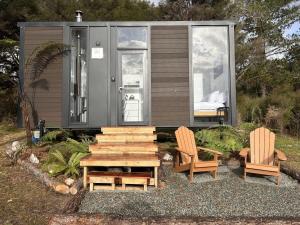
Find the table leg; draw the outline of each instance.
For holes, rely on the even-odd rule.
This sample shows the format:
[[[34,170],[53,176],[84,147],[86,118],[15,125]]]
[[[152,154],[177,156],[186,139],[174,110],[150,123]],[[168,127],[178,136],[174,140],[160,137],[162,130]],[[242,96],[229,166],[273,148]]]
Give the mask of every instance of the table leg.
[[[83,169],[83,184],[84,188],[87,188],[87,175],[88,169],[89,168],[85,167]]]
[[[158,183],[158,167],[154,167],[154,184],[157,189]]]

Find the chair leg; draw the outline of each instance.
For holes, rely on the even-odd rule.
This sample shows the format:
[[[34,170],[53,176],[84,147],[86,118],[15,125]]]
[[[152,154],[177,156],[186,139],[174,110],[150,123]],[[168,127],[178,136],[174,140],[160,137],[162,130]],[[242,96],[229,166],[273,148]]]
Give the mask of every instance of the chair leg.
[[[94,188],[93,185],[94,187],[93,183],[90,183],[90,191],[91,193],[94,189]]]
[[[217,170],[213,171],[213,178],[216,179],[217,175]]]
[[[191,169],[190,171],[189,180],[191,184],[193,181],[193,171]]]
[[[281,180],[281,176],[280,173],[277,177],[277,182],[276,183],[278,187],[279,185]]]

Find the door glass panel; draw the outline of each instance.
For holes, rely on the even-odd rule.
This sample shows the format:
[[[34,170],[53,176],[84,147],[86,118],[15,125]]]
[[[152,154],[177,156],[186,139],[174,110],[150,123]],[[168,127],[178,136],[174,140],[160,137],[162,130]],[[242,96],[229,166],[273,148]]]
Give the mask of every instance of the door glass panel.
[[[121,79],[121,85],[120,89],[121,97],[121,102],[122,122],[141,122],[145,119],[143,117],[144,109],[144,79],[146,70],[145,63],[145,51],[134,52],[130,51],[120,52]]]
[[[145,27],[118,27],[118,44],[118,48],[146,48],[147,46],[147,28]]]
[[[70,54],[71,59],[70,80],[70,121],[77,123],[83,122],[87,122],[87,29],[83,28],[72,28],[71,31],[71,56]]]
[[[193,27],[192,34],[192,62],[193,82],[194,86],[193,89],[194,95],[193,99],[194,105],[194,120],[202,122],[216,122],[220,119],[220,115],[226,118],[227,108],[225,107],[229,106],[229,66],[228,62],[229,58],[228,47],[228,27],[220,27],[204,26],[202,27]]]

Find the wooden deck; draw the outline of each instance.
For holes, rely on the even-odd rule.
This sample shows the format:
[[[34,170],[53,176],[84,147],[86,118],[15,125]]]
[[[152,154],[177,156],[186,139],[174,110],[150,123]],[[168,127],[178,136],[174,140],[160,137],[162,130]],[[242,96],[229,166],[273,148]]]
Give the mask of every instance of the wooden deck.
[[[155,127],[105,127],[101,129],[103,134],[96,135],[97,143],[89,146],[91,154],[81,159],[80,164],[84,169],[84,187],[86,188],[89,183],[90,185],[90,191],[96,190],[101,188],[114,190],[123,189],[121,190],[135,189],[132,185],[143,186],[136,188],[140,189],[147,190],[147,185],[153,185],[157,188],[158,168],[160,165],[160,161],[157,154],[158,150],[158,146],[154,141],[156,140]],[[89,167],[130,167],[153,168],[153,171],[150,176],[140,172],[138,178],[136,173],[128,173],[102,172],[87,171]],[[116,186],[120,183],[121,187]]]

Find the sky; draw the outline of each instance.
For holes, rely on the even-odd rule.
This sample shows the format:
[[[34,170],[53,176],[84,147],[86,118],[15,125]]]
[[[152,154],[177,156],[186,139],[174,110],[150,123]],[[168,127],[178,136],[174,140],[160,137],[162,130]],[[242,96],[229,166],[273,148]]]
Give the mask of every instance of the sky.
[[[295,22],[297,23],[294,23],[291,27],[286,30],[284,35],[287,36],[294,34],[296,34],[296,33],[300,35],[300,22]],[[159,0],[148,0],[151,2],[155,4],[155,5],[159,5],[157,4],[161,1]],[[295,1],[295,3],[293,4],[300,5],[300,1]]]
[[[161,1],[159,0],[150,0],[150,2],[154,3],[156,5]]]

